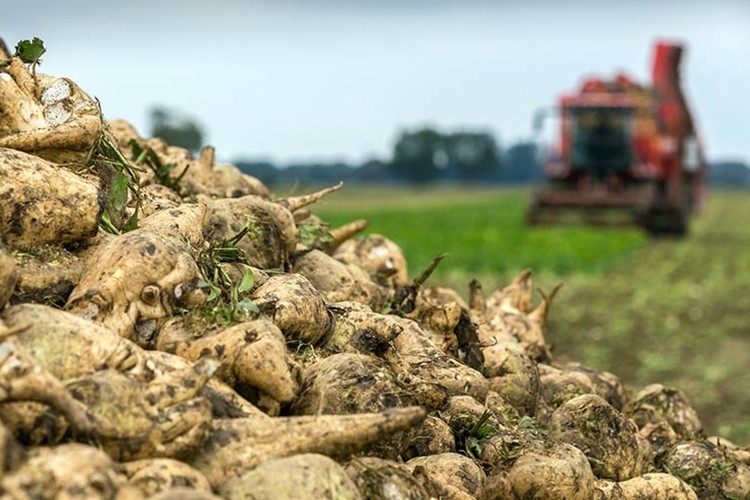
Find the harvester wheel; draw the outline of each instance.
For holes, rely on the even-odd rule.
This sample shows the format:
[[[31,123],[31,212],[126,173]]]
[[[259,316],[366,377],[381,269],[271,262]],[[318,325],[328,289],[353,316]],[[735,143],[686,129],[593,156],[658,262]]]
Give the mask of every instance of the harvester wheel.
[[[526,210],[526,223],[530,226],[534,226],[543,225],[550,222],[545,216],[548,212],[540,201],[537,195],[534,195]]]
[[[671,236],[674,237],[683,237],[687,235],[689,227],[688,222],[688,217],[684,210],[672,207],[653,207],[646,215],[643,225],[645,230],[653,237]]]

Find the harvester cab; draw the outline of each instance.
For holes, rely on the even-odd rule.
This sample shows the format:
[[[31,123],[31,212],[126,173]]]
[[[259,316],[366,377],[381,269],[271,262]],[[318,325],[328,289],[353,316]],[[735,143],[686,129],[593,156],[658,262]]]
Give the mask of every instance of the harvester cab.
[[[571,169],[589,175],[594,182],[606,182],[617,174],[628,171],[633,161],[631,120],[632,108],[626,107],[615,107],[594,106],[590,107],[569,108],[571,125],[573,130],[571,148]]]
[[[586,79],[577,92],[561,95],[556,111],[558,124],[554,147],[544,160],[544,169],[548,182],[544,189],[535,192],[528,213],[529,222],[533,224],[558,224],[568,222],[608,225],[639,225],[652,234],[687,234],[689,214],[697,210],[702,200],[705,168],[702,152],[679,81],[679,64],[682,48],[677,44],[658,43],[655,51],[652,86],[646,87],[638,84],[626,75],[620,74],[611,80]],[[539,131],[541,121],[538,114],[534,127]]]

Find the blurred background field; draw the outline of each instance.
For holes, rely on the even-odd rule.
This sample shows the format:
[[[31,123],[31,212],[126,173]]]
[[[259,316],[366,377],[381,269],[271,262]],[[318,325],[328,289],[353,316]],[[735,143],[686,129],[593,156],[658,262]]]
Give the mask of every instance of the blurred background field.
[[[612,371],[637,389],[654,381],[684,390],[697,409],[709,434],[718,434],[744,445],[750,442],[750,260],[750,196],[744,191],[712,191],[706,212],[693,221],[690,238],[649,240],[640,230],[575,227],[527,228],[523,219],[529,193],[527,189],[395,188],[356,188],[344,189],[318,205],[314,211],[333,226],[364,217],[370,222],[367,232],[385,234],[403,247],[413,277],[437,253],[449,254],[428,283],[452,286],[465,296],[469,279],[480,278],[486,293],[508,282],[518,271],[532,267],[536,285],[545,291],[563,281],[564,287],[553,305],[547,337],[558,361],[575,360],[594,367]]]
[[[388,236],[402,246],[414,274],[438,253],[448,253],[447,259],[435,272],[434,279],[458,289],[464,288],[472,277],[481,278],[487,289],[505,282],[529,266],[542,276],[548,275],[552,278],[577,272],[590,273],[600,270],[643,246],[647,240],[644,234],[635,230],[605,230],[582,227],[528,228],[524,219],[529,197],[529,189],[519,188],[480,189],[476,188],[363,188],[356,187],[345,189],[321,203],[315,210],[332,226],[343,224],[355,218],[366,218],[369,222],[368,231]]]

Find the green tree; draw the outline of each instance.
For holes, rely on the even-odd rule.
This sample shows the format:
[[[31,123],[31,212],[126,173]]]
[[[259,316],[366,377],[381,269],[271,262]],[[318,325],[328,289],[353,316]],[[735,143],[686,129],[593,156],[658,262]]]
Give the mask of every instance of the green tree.
[[[490,133],[482,131],[463,131],[446,134],[431,128],[422,128],[414,130],[401,132],[394,146],[392,162],[388,165],[391,172],[399,178],[415,183],[425,183],[438,179],[460,180],[487,179],[498,173],[501,161],[499,148],[494,138]]]
[[[149,111],[150,125],[150,132],[152,136],[159,137],[165,140],[171,145],[183,147],[195,153],[199,151],[204,143],[204,133],[200,124],[192,119],[185,117],[182,113],[160,106],[155,106]]]
[[[397,177],[415,183],[426,183],[435,179],[447,169],[449,161],[445,136],[432,128],[424,128],[412,131],[402,131],[399,136],[394,146],[393,157],[389,167]]]
[[[448,156],[451,169],[456,172],[457,176],[465,180],[488,178],[494,172],[498,171],[501,162],[499,149],[493,136],[487,132],[479,132],[463,131],[450,134],[446,138]]]

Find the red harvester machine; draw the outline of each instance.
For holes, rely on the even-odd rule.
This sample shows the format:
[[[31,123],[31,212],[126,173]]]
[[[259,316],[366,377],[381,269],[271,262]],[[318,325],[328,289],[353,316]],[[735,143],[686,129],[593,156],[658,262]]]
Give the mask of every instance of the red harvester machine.
[[[550,183],[545,189],[535,193],[528,217],[531,224],[559,223],[571,217],[591,224],[638,224],[652,234],[686,235],[690,215],[700,209],[704,196],[706,167],[702,147],[689,109],[681,88],[679,69],[683,48],[679,44],[660,42],[655,45],[651,87],[644,87],[623,74],[618,75],[612,80],[586,79],[576,93],[564,94],[559,101],[560,125],[558,141],[543,167]]]

